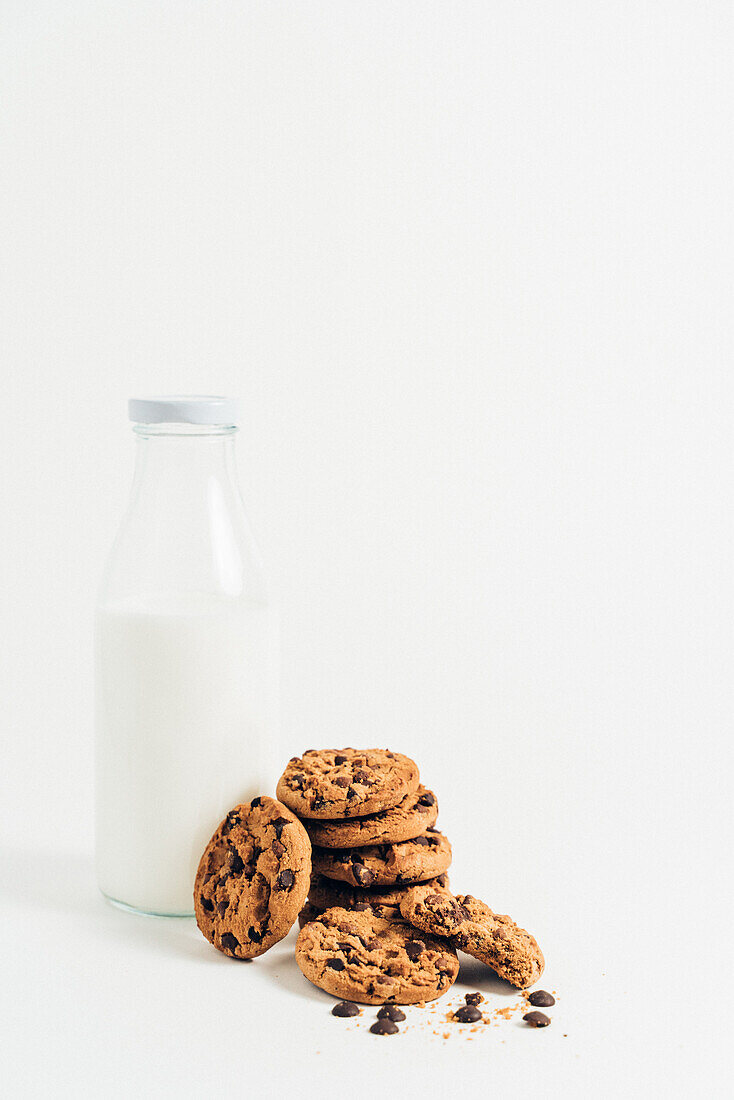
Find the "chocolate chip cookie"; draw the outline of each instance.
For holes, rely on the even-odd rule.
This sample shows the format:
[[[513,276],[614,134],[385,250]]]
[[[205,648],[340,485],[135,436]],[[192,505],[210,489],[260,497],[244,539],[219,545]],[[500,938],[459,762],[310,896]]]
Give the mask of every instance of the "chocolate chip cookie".
[[[435,934],[449,936],[459,931],[465,921],[469,919],[469,913],[456,899],[447,888],[433,883],[422,883],[405,890],[400,899],[399,906],[403,918],[419,929]]]
[[[543,955],[534,937],[518,926],[507,916],[495,914],[486,904],[469,895],[454,896],[447,891],[424,892],[422,887],[406,893],[400,904],[402,916],[422,931],[449,937],[452,944],[491,967],[498,975],[518,988],[526,988],[538,980],[544,969]]]
[[[452,985],[458,973],[458,959],[449,942],[424,935],[418,936],[409,924],[383,919],[368,911],[354,913],[340,908],[332,908],[301,929],[296,945],[296,960],[305,977],[320,988],[338,998],[365,1004],[399,1003],[408,1004],[435,999]]]
[[[284,937],[295,922],[308,894],[311,874],[311,845],[303,826],[291,811],[273,798],[262,796],[234,808],[219,826],[203,853],[195,880],[194,901],[197,924],[204,935],[217,949],[234,958],[242,959],[258,957]]]
[[[363,887],[382,886],[427,880],[443,873],[451,864],[451,847],[447,839],[439,832],[431,829],[421,836],[398,844],[344,849],[313,848],[312,860],[314,870],[325,876]]]
[[[304,824],[313,844],[328,848],[358,847],[373,844],[392,844],[411,839],[422,834],[437,821],[438,805],[435,793],[420,785],[416,791],[407,795],[395,806],[376,814],[344,820],[325,821],[305,820]]]
[[[302,757],[291,758],[277,785],[277,797],[301,817],[317,819],[332,819],[351,818],[381,812],[398,804],[419,786],[419,772],[416,764],[406,756],[386,750],[375,749],[361,750],[347,748],[339,750],[307,750]]]
[[[318,908],[309,901],[307,901],[298,916],[299,928],[303,928],[305,924],[309,923],[319,917],[324,910]]]
[[[313,873],[308,896],[308,903],[321,913],[332,907],[338,907],[358,911],[370,908],[379,916],[401,919],[400,903],[405,894],[412,887],[397,885],[380,889],[363,889]],[[448,888],[449,882],[448,875],[444,874],[426,884],[438,889]]]
[[[534,937],[514,923],[509,916],[496,914],[484,903],[469,895],[458,895],[456,899],[459,905],[468,911],[469,917],[451,939],[453,944],[494,969],[498,975],[518,988],[527,988],[539,980],[544,968],[543,955]]]

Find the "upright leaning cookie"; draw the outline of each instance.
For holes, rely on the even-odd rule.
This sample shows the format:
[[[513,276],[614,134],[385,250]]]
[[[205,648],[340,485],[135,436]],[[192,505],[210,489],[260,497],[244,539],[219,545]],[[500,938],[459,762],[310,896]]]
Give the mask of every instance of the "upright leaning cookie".
[[[447,891],[418,886],[407,892],[399,903],[402,916],[417,928],[435,935],[450,937],[450,942],[492,968],[501,977],[519,988],[527,988],[538,980],[544,969],[544,958],[536,940],[507,916],[494,913],[486,904],[469,895],[453,895]]]
[[[437,821],[438,805],[435,794],[421,785],[416,791],[407,795],[395,806],[375,814],[343,820],[305,820],[304,824],[313,844],[323,847],[334,848],[358,847],[373,844],[398,843],[421,835]]]
[[[194,900],[197,924],[204,935],[218,950],[235,958],[244,959],[259,956],[284,937],[295,922],[307,896],[311,877],[311,845],[303,826],[291,811],[273,798],[262,796],[234,808],[219,826],[202,855],[195,881]]]
[[[419,772],[416,764],[406,756],[386,750],[375,749],[361,750],[347,748],[340,750],[307,750],[302,757],[291,758],[278,783],[276,792],[279,799],[301,817],[321,819],[351,818],[380,812],[398,804],[419,786]]]
[[[458,972],[458,958],[448,942],[415,933],[411,926],[403,922],[383,919],[367,911],[357,913],[333,907],[303,927],[296,942],[296,960],[304,975],[315,985],[338,998],[369,1004],[397,1003],[408,1004],[435,999],[452,985]]]
[[[450,843],[444,835],[431,828],[422,836],[394,845],[369,846],[347,849],[313,848],[312,862],[314,870],[322,875],[363,887],[382,886],[421,881],[436,877],[448,869],[452,856]]]

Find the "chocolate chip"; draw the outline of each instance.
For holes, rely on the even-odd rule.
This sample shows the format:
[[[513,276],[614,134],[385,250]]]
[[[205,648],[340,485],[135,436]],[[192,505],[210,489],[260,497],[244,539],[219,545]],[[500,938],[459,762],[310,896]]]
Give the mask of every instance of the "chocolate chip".
[[[425,944],[421,941],[415,940],[411,940],[405,943],[405,950],[410,960],[415,962],[425,949]]]
[[[373,950],[377,949],[379,945],[377,940],[373,939],[367,940],[360,936],[360,941],[364,947],[368,950]]]
[[[424,836],[421,836],[414,838],[413,843],[420,846],[427,846],[431,844],[432,840]]]
[[[241,823],[241,818],[238,812],[233,810],[229,812],[225,821],[223,832],[225,835],[235,826]]]
[[[357,797],[357,793],[355,789],[350,786],[347,791],[346,796],[347,799],[351,799]]]
[[[345,965],[344,961],[338,958],[332,958],[326,961],[326,966],[338,972],[345,970]]]
[[[364,785],[369,786],[373,785],[375,781],[367,772],[360,770],[355,773],[354,778],[354,782]]]
[[[287,869],[280,872],[277,877],[277,888],[282,891],[290,889],[295,884],[295,876],[292,870]]]
[[[240,874],[244,869],[244,864],[239,854],[235,849],[230,849],[230,871],[234,874]]]
[[[226,932],[221,937],[221,944],[223,949],[234,954],[235,949],[240,946],[238,941],[232,933]]]
[[[426,832],[439,833],[439,831],[436,827],[432,826],[426,829]]]
[[[205,911],[210,912],[214,912],[214,903],[210,900],[202,896],[200,900],[202,906]]]
[[[479,1021],[483,1017],[481,1012],[474,1004],[467,1004],[457,1010],[454,1014],[454,1019],[458,1022],[466,1023]]]
[[[255,797],[257,798],[252,799],[250,804],[252,809],[260,807],[263,799],[259,796]]]
[[[297,756],[293,756],[295,757],[290,758],[289,762],[292,763],[300,763],[301,759],[301,758]]]
[[[363,887],[370,887],[374,882],[375,876],[372,871],[360,864],[353,864],[352,869],[352,873],[357,883]]]
[[[353,1017],[359,1015],[360,1011],[358,1005],[352,1002],[343,1001],[336,1004],[331,1011],[331,1014],[337,1017]]]
[[[275,829],[277,839],[280,840],[284,826],[291,824],[289,820],[282,817],[279,817],[268,823]]]
[[[304,786],[304,778],[302,774],[298,773],[291,777],[291,786],[298,790],[303,790]]]
[[[555,1004],[555,998],[549,993],[543,990],[538,990],[531,993],[528,997],[529,1003],[535,1007],[548,1007]]]
[[[325,803],[324,799],[319,793],[314,793],[314,796],[312,800],[311,807],[314,810],[320,809]]]
[[[303,754],[303,755],[312,754],[316,752],[318,750],[311,749],[307,749]]]
[[[387,1018],[378,1019],[370,1028],[370,1032],[377,1035],[390,1035],[398,1033],[399,1030],[396,1024],[391,1020]]]
[[[251,942],[257,943],[261,943],[264,935],[264,933],[259,932],[253,927],[248,928],[248,937]]]
[[[334,761],[336,765],[341,765],[347,762],[347,757],[343,755],[336,755]]]
[[[418,800],[418,805],[429,807],[435,804],[436,799],[434,795],[430,792],[425,792]]]
[[[440,904],[446,900],[444,896],[439,894],[432,894],[426,896],[424,900],[424,904],[433,905]]]
[[[474,993],[470,993],[465,995],[465,1000],[468,1005],[476,1006],[482,1003],[484,999],[480,992],[476,992]]]
[[[377,1017],[379,1019],[388,1019],[394,1022],[400,1022],[406,1019],[405,1013],[396,1005],[385,1005],[378,1010]]]
[[[446,887],[448,886],[448,877],[445,872],[436,878],[435,882],[439,885]]]
[[[534,1011],[528,1013],[523,1016],[523,1020],[530,1026],[536,1028],[540,1028],[548,1026],[551,1021],[548,1016],[541,1012]]]
[[[285,846],[280,840],[276,839],[271,843],[271,849],[275,856],[280,859],[286,850]]]
[[[225,898],[217,903],[217,910],[220,917],[223,917],[228,907],[228,899]]]
[[[341,951],[346,952],[350,952],[354,950],[354,946],[347,942],[338,942],[337,946]]]
[[[351,781],[346,777],[340,776],[335,778],[334,782],[338,787],[342,788],[349,787]]]

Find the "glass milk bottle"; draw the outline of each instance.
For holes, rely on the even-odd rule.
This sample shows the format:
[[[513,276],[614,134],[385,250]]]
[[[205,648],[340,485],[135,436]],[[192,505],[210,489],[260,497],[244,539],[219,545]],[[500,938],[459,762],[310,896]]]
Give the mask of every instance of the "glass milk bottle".
[[[193,911],[192,890],[199,858],[216,825],[232,806],[273,788],[270,760],[277,731],[276,621],[259,556],[246,520],[237,483],[234,455],[238,403],[219,397],[132,399],[128,406],[136,437],[137,461],[129,506],[106,567],[97,603],[95,641],[96,687],[96,856],[99,887],[109,900],[135,910],[162,915],[190,915]]]

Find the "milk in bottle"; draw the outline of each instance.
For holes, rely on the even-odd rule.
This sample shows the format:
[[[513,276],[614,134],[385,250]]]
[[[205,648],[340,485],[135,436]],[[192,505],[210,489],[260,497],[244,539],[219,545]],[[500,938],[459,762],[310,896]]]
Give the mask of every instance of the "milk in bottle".
[[[130,505],[106,569],[96,610],[96,853],[99,887],[111,901],[140,911],[164,915],[187,915],[193,912],[192,891],[197,864],[206,843],[227,809],[273,787],[270,762],[277,747],[277,621],[260,560],[247,524],[237,486],[233,451],[237,404],[221,398],[142,398],[130,402],[138,452]]]

